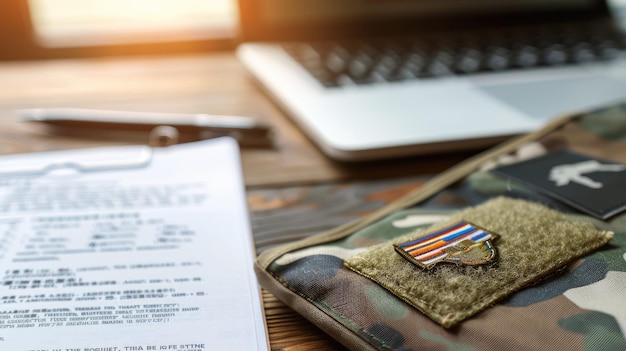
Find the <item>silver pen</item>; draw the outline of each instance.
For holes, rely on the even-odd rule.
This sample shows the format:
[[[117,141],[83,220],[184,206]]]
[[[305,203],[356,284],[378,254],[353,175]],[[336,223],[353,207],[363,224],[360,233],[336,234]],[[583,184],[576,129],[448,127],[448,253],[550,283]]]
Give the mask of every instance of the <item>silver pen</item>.
[[[249,117],[200,114],[189,114],[119,111],[66,108],[40,108],[34,109],[17,110],[17,113],[21,121],[44,123],[51,126],[67,129],[103,129],[125,131],[142,131],[149,132],[159,126],[171,126],[177,129],[180,133],[189,135],[198,140],[227,135],[236,138],[243,146],[266,146],[271,143],[271,130],[269,126]]]

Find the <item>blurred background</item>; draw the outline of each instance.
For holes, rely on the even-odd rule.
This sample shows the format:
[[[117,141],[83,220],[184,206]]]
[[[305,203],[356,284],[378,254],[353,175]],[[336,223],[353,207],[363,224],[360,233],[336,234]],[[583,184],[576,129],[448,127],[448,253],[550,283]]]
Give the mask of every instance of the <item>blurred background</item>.
[[[30,0],[28,3],[35,32],[39,39],[45,43],[54,44],[70,39],[79,42],[88,38],[103,43],[115,43],[133,41],[147,41],[156,40],[161,41],[197,38],[233,36],[237,20],[235,0],[65,0]]]
[[[86,56],[103,56],[125,54],[152,54],[156,53],[201,51],[234,48],[238,22],[237,0],[32,0],[11,0],[0,5],[0,60]],[[626,0],[612,0],[617,13],[623,13]]]
[[[234,47],[233,39],[236,35],[237,17],[236,0],[21,0],[11,0],[0,3],[0,59],[8,60],[19,59],[88,56],[103,56],[125,54],[201,51],[215,49],[228,49]]]

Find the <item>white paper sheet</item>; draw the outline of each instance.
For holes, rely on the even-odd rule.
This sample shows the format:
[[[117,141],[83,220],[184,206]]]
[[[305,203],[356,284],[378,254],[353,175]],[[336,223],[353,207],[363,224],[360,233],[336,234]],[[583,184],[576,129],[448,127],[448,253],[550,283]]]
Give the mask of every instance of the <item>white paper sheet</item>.
[[[267,344],[259,291],[253,271],[253,248],[237,145],[232,139],[223,138],[214,140],[155,149],[145,162],[145,147],[127,147],[8,156],[0,158],[0,350],[22,351],[241,350],[267,350]],[[43,169],[44,175],[6,175],[15,170],[34,171]],[[115,160],[123,160],[121,167],[115,167]],[[134,158],[141,161],[133,166]]]

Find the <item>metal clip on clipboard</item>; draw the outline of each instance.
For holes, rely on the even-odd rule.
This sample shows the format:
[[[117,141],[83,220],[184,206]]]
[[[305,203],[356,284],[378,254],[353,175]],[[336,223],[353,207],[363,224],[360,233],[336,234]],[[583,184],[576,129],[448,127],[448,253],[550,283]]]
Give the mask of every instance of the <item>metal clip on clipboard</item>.
[[[152,162],[153,152],[152,147],[146,146],[120,146],[118,147],[107,147],[91,149],[88,157],[85,156],[84,150],[54,151],[37,154],[27,155],[14,155],[4,156],[0,163],[0,177],[11,176],[43,176],[56,170],[67,169],[82,173],[126,169],[141,168],[148,166]],[[57,154],[59,157],[41,164],[41,159],[50,159],[50,154]]]

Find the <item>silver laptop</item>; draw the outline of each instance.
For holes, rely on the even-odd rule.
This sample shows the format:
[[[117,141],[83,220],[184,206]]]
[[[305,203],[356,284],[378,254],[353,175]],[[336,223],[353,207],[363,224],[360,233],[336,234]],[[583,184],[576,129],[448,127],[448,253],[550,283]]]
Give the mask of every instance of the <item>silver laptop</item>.
[[[334,159],[355,161],[483,147],[509,136],[538,128],[551,118],[565,113],[590,109],[626,98],[626,62],[623,51],[624,41],[605,0],[239,0],[244,42],[237,50],[238,58],[271,96],[325,153]]]

